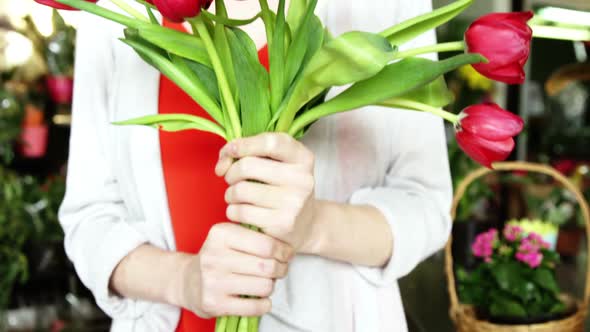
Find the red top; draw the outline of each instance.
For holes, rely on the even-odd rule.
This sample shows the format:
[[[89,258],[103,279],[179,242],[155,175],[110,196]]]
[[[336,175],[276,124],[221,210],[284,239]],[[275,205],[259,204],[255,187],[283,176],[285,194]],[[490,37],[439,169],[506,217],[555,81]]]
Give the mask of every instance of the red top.
[[[160,132],[160,139],[161,157],[171,219],[178,252],[198,253],[207,236],[210,229],[214,224],[226,220],[225,214],[226,206],[224,195],[227,186],[223,179],[215,176],[214,168],[218,159],[219,151],[226,142],[214,134],[191,130],[177,133]],[[184,113],[211,119],[209,115],[185,93],[171,81],[162,75],[160,79],[159,102],[159,114]],[[215,319],[205,320],[188,311],[183,309],[176,332],[201,332],[214,331],[215,325]],[[268,53],[265,46],[259,53],[260,61],[268,68]],[[183,31],[182,25],[168,22],[163,25]]]

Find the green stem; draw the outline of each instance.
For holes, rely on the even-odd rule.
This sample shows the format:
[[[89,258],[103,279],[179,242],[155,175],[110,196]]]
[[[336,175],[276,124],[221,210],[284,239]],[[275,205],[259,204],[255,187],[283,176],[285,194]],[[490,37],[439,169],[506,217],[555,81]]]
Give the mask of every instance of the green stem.
[[[123,0],[110,0],[112,3],[128,14],[132,16],[137,19],[147,22],[150,22],[149,19],[139,12],[132,7]]]
[[[189,21],[195,31],[197,31],[203,42],[211,59],[212,65],[217,77],[220,91],[228,114],[232,131],[233,137],[228,137],[228,140],[242,137],[241,124],[236,105],[233,98],[230,87],[218,54],[208,30],[200,16],[195,19]]]
[[[138,20],[118,13],[107,9],[103,7],[87,1],[77,0],[55,0],[58,2],[89,13],[102,17],[111,21],[116,22],[125,26],[133,28],[137,28],[147,23],[143,20]]]
[[[274,33],[273,32],[273,25],[274,21],[272,20],[272,16],[269,14],[271,13],[267,0],[259,0],[260,5],[261,9],[261,16],[265,26],[265,29],[267,37],[267,46],[269,50],[271,49],[272,41]]]
[[[249,322],[249,317],[241,317],[238,327],[237,332],[248,332]]]
[[[259,328],[260,317],[251,317],[249,323],[248,332],[258,332]]]
[[[226,332],[226,329],[228,321],[228,317],[226,316],[224,317],[219,317],[216,319],[216,323],[215,332]]]
[[[425,112],[438,116],[444,119],[453,124],[457,124],[459,120],[459,116],[453,113],[444,110],[444,109],[432,106],[418,102],[406,99],[401,98],[397,99],[389,99],[387,103],[382,106],[392,107],[396,107]]]
[[[439,108],[413,101],[399,98],[401,99],[391,99],[381,106],[405,108],[413,110],[427,112],[438,116],[454,124],[456,124],[459,120],[458,115],[451,113]],[[321,104],[304,113],[295,120],[288,131],[291,136],[295,136],[300,131],[308,125],[324,117],[332,114],[344,112],[351,109],[341,110],[336,110],[324,107],[325,104]]]
[[[394,59],[401,59],[429,53],[435,53],[455,51],[465,51],[465,45],[464,41],[457,41],[453,42],[443,43],[417,48],[399,52],[394,55]]]

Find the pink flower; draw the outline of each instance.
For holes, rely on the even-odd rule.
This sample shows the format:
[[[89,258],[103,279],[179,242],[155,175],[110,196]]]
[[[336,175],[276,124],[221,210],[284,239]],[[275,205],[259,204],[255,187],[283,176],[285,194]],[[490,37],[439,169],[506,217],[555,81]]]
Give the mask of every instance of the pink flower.
[[[472,246],[472,250],[475,257],[483,258],[487,260],[492,256],[495,243],[497,241],[498,233],[496,229],[492,229],[487,232],[482,233],[477,236]]]
[[[523,231],[523,230],[520,226],[512,225],[507,225],[504,229],[503,234],[507,241],[513,242],[519,240],[522,235]]]
[[[529,234],[525,240],[528,242],[538,250],[541,248],[547,249],[550,248],[550,244],[543,239],[539,234],[533,232]]]
[[[528,265],[532,268],[537,268],[541,263],[543,259],[543,254],[539,252],[527,252],[529,253],[522,252],[518,252],[515,256],[517,260],[518,260]]]

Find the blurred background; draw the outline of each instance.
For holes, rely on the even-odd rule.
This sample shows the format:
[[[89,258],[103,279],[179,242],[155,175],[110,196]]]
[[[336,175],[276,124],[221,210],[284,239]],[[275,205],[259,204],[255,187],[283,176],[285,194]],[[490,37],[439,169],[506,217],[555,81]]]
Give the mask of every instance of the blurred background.
[[[76,24],[85,15],[77,12],[56,13],[29,0],[0,0],[0,331],[108,331],[110,320],[95,306],[91,296],[78,279],[63,250],[63,236],[57,220],[57,210],[64,194],[69,133]],[[488,12],[534,10],[536,16],[530,23],[534,31],[531,57],[527,65],[527,81],[521,86],[509,86],[489,81],[469,67],[462,68],[447,76],[447,83],[455,95],[455,101],[449,108],[457,113],[468,104],[493,101],[523,117],[527,124],[525,133],[518,138],[517,148],[511,159],[550,165],[564,174],[590,199],[590,0],[480,0],[458,19],[438,30],[439,42],[460,40],[467,27],[474,19]],[[573,195],[549,177],[523,172],[513,172],[492,175],[474,183],[461,198],[453,232],[453,255],[457,266],[468,267],[476,265],[469,248],[476,234],[491,227],[500,227],[510,220],[534,219],[555,232],[556,249],[562,258],[557,274],[563,289],[579,297],[582,293],[586,262],[586,226]],[[400,282],[411,331],[454,331],[447,312],[449,307],[442,254],[436,254]],[[477,167],[449,139],[449,154],[455,187]],[[435,8],[451,1],[434,0]]]

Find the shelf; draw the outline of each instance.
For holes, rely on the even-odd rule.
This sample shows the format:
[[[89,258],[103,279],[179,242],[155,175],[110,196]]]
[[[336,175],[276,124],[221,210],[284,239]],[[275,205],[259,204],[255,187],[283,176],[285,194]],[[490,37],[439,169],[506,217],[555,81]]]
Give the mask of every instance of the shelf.
[[[531,0],[530,2],[533,7],[542,6],[552,6],[572,9],[586,11],[590,11],[590,1],[586,0],[565,0],[567,1],[561,0]]]

